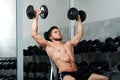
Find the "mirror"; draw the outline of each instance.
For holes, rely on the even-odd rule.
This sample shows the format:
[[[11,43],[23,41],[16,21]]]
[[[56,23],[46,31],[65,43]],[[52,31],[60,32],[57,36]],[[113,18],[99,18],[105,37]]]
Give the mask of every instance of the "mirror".
[[[13,80],[15,78],[16,80],[16,0],[0,0],[0,11],[1,9],[0,14],[0,66],[3,66],[0,69],[0,78],[3,77],[4,77],[4,80],[7,76],[9,78],[10,76]]]

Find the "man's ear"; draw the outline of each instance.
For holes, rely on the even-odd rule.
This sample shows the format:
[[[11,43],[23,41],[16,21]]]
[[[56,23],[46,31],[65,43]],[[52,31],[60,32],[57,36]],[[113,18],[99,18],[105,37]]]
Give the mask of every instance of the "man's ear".
[[[49,39],[52,40],[53,38],[54,37],[50,36]]]

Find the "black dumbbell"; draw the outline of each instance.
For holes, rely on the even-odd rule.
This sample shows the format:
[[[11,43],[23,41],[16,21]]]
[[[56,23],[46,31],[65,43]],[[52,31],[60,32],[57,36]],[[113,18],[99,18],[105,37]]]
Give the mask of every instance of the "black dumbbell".
[[[106,71],[110,71],[109,66],[109,62],[107,61],[102,61],[101,60],[100,65],[102,68],[102,70]]]
[[[33,62],[31,66],[30,64],[30,72],[35,73],[37,72],[37,63],[35,62]]]
[[[120,65],[119,63],[117,67],[120,72]]]
[[[89,70],[89,66],[87,62],[85,61],[83,61],[79,63],[78,66],[78,71],[82,73],[90,71]]]
[[[116,36],[118,37],[114,38],[114,41],[117,47],[117,49],[120,45],[120,36]]]
[[[109,51],[117,51],[117,46],[114,41],[113,38],[109,37],[105,39],[105,43],[106,43]]]
[[[34,48],[32,46],[28,46],[27,50],[25,49],[23,49],[23,55],[25,56],[29,56],[33,55],[32,49]]]
[[[74,53],[77,54],[81,54],[79,53],[84,52],[84,46],[87,41],[86,40],[82,40],[81,43],[80,41],[78,45],[74,47]]]
[[[108,51],[107,46],[107,44],[103,42],[101,42],[98,47],[101,52],[107,52]]]
[[[17,63],[15,62],[10,62],[8,66],[11,68],[9,69],[13,69],[13,70],[17,68]]]
[[[0,70],[3,69],[3,63],[5,62],[0,62]]]
[[[36,16],[35,13],[34,7],[31,5],[29,5],[26,10],[27,17],[30,19],[32,19]],[[48,13],[48,9],[46,5],[41,5],[40,10],[42,11],[40,15],[42,19],[45,19],[47,17]]]
[[[39,54],[39,50],[38,46],[34,45],[32,50],[30,51],[34,54],[32,55],[38,55]]]
[[[39,47],[39,51],[40,55],[42,55],[46,56],[47,54],[47,53],[40,45]]]
[[[96,39],[94,40],[93,41],[93,46],[95,50],[95,51],[99,51],[99,47],[101,43],[100,40]]]
[[[7,80],[17,80],[17,76],[15,75],[12,75],[8,76]]]
[[[10,62],[4,62],[3,65],[3,69],[9,70],[10,68],[10,64],[9,66]]]
[[[86,12],[82,10],[77,11],[79,10],[73,7],[69,9],[67,15],[68,19],[73,20],[74,20],[76,19],[76,21],[79,14],[81,18],[81,22],[84,22],[86,18]]]
[[[93,73],[102,74],[103,73],[102,66],[98,63],[100,62],[94,61],[90,63],[89,66],[89,71]]]
[[[24,72],[29,73],[30,73],[30,67],[32,66],[29,66],[33,64],[31,63],[32,62],[28,63],[25,65],[24,66]]]

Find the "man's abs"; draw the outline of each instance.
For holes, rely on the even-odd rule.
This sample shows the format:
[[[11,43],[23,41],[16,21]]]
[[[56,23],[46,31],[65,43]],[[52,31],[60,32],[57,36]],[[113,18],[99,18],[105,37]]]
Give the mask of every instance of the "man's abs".
[[[75,62],[70,61],[72,62],[68,61],[70,62],[66,61],[60,59],[56,61],[55,62],[59,70],[59,73],[66,72],[72,72],[77,71],[77,68]]]

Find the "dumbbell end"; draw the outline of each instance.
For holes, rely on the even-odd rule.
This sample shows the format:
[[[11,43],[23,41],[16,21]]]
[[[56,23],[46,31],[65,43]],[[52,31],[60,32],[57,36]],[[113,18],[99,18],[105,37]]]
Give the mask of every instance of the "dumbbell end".
[[[86,12],[82,10],[78,11],[78,13],[79,14],[81,18],[81,22],[84,22],[86,19]]]
[[[42,12],[40,15],[42,19],[45,19],[48,15],[48,9],[46,5],[41,5],[40,9]]]
[[[27,17],[30,19],[33,19],[35,16],[34,11],[34,7],[31,5],[29,5],[26,10]]]
[[[78,10],[75,8],[73,7],[69,9],[67,15],[68,19],[73,20],[75,20],[78,14]]]

